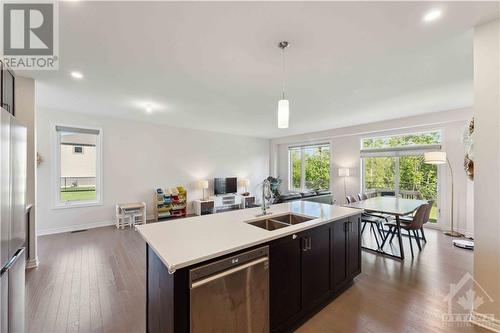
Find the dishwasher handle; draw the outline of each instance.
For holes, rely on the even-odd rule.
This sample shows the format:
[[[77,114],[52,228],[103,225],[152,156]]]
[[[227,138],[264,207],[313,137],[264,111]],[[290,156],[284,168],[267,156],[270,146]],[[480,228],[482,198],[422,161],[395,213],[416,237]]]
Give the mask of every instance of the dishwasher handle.
[[[194,289],[201,286],[206,284],[214,280],[230,275],[239,271],[247,269],[249,267],[257,265],[261,263],[268,262],[268,257],[263,257],[253,261],[243,264],[222,272],[214,275],[209,276],[201,280],[194,282],[191,283],[190,289]],[[267,265],[266,268],[267,270]]]

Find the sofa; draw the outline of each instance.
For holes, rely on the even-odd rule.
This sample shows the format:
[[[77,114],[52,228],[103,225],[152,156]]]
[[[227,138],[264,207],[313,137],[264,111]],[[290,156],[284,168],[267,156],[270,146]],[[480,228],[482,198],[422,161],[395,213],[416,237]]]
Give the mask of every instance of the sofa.
[[[331,205],[335,203],[331,191],[327,190],[309,190],[302,192],[288,192],[280,194],[280,196],[274,199],[274,204],[295,201],[299,201],[297,200],[316,202],[323,203]]]

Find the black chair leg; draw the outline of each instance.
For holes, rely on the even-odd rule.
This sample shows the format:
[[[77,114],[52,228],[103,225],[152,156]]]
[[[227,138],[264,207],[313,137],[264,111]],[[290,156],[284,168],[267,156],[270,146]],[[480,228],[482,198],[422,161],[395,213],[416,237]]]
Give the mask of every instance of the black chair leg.
[[[384,240],[383,225],[382,223],[381,223],[377,223],[377,229],[379,234],[382,240],[383,238]]]
[[[412,242],[412,238],[409,230],[407,230],[409,242],[410,244],[410,246],[412,257],[414,257],[414,254]]]
[[[422,249],[418,233],[418,230],[413,230],[413,233],[415,237],[417,245],[419,249],[420,252]]]
[[[376,227],[373,226],[373,223],[370,223],[370,229],[374,236],[377,246],[377,248],[380,248],[380,244],[377,236],[377,232],[375,230]]]
[[[391,238],[390,238],[389,242],[391,245],[394,237],[395,237],[397,229],[396,231],[396,227],[393,227]]]
[[[362,235],[365,229],[367,223],[365,222],[363,222],[363,226],[361,231],[361,235]]]
[[[427,242],[424,231],[424,230],[423,226],[420,230],[422,235],[422,238],[425,243]]]
[[[389,238],[390,235],[392,231],[392,227],[390,226],[389,225],[389,229],[383,238],[383,242],[382,243],[381,248],[382,250],[385,244]]]

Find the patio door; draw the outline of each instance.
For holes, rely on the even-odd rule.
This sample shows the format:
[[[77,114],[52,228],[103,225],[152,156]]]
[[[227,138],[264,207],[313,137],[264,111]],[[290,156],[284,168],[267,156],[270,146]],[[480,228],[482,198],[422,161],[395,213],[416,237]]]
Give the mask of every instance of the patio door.
[[[430,222],[438,224],[439,214],[439,181],[438,169],[436,165],[424,164],[423,153],[412,152],[394,152],[387,154],[376,154],[379,156],[366,156],[362,158],[362,167],[363,191],[374,196],[394,196],[411,199],[432,200],[435,202],[431,213]]]

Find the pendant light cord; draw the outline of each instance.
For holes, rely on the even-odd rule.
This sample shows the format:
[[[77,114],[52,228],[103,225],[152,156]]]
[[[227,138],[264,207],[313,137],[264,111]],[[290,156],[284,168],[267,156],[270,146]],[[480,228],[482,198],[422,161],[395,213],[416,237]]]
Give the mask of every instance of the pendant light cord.
[[[285,97],[285,50],[286,49],[282,48],[282,98],[284,101]]]

